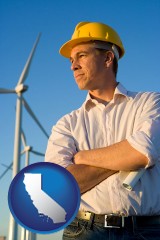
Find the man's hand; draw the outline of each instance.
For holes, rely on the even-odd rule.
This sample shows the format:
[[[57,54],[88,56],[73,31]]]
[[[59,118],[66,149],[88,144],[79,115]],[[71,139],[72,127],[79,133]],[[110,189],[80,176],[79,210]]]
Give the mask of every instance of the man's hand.
[[[77,152],[74,156],[74,159],[73,160],[75,164],[81,164],[82,163],[84,158],[85,158],[85,152],[87,151],[81,151]]]

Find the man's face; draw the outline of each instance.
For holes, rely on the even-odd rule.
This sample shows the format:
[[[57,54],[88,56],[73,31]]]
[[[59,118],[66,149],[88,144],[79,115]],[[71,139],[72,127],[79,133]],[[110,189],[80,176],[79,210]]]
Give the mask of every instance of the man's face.
[[[73,72],[75,80],[78,86],[81,90],[96,90],[102,88],[106,79],[105,80],[106,68],[106,56],[105,54],[101,54],[95,49],[93,45],[88,43],[89,44],[83,44],[75,46],[72,50],[70,59],[71,63],[71,69]]]

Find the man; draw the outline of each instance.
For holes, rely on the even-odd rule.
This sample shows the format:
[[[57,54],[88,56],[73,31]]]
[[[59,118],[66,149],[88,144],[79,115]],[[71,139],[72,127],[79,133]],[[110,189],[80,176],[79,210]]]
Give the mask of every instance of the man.
[[[119,36],[112,28],[105,24],[93,22],[81,22],[76,27],[71,40],[65,43],[60,50],[60,54],[70,59],[72,69],[76,83],[81,90],[88,90],[88,94],[85,102],[80,108],[61,118],[53,128],[48,144],[46,154],[46,161],[53,162],[58,164],[68,169],[76,179],[79,185],[81,192],[81,205],[76,219],[64,230],[63,239],[65,240],[74,239],[83,240],[124,239],[160,239],[160,161],[160,94],[152,92],[139,93],[127,91],[121,84],[116,81],[116,77],[118,66],[118,61],[124,54],[124,48]],[[141,169],[146,169],[145,172],[135,185],[132,191],[125,189],[123,185],[123,173],[130,171]]]

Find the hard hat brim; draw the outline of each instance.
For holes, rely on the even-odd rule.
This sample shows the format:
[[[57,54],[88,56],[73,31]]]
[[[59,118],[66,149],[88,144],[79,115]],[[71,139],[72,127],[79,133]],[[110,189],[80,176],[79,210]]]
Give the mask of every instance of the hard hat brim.
[[[83,38],[73,39],[69,41],[62,45],[62,46],[59,51],[59,52],[63,57],[70,58],[71,54],[72,48],[81,43],[85,43],[90,41],[97,40],[105,42],[109,42],[108,41],[104,41],[104,37],[103,39],[101,38],[99,38],[95,37],[97,38],[91,37],[92,38],[86,37]],[[124,54],[124,49],[120,49],[119,58],[121,58]]]
[[[105,42],[103,37],[103,39],[101,38],[99,38],[95,37],[97,38],[92,37],[88,38],[90,37],[84,37],[82,38],[74,39],[70,40],[64,44],[62,46],[59,51],[59,53],[63,56],[67,58],[70,58],[71,53],[72,49],[72,48],[81,43],[85,43],[90,41],[97,40]],[[121,58],[124,54],[124,49],[122,50],[121,48],[120,51],[119,58]],[[106,42],[108,42],[107,40]]]

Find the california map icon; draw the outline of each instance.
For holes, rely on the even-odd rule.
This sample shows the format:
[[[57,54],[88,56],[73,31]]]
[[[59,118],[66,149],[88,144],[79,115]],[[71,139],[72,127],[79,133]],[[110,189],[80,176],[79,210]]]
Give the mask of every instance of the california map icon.
[[[23,181],[26,187],[26,190],[30,196],[34,206],[36,207],[39,213],[39,214],[43,214],[47,216],[52,219],[54,223],[65,222],[66,211],[53,199],[42,190],[41,185],[41,174],[34,174],[26,173]]]
[[[32,164],[27,167],[23,168],[15,177],[12,181],[9,189],[8,196],[8,201],[10,210],[14,218],[20,225],[29,230],[33,232],[39,233],[46,234],[53,232],[58,231],[64,228],[74,219],[77,214],[79,208],[80,200],[80,191],[77,183],[73,176],[64,168],[56,164],[44,162],[40,162],[38,163]]]

